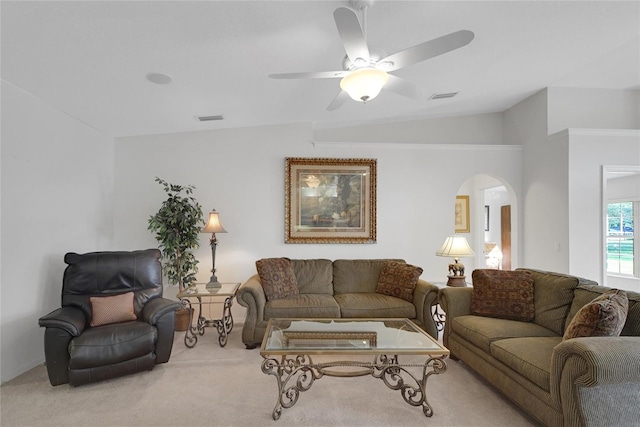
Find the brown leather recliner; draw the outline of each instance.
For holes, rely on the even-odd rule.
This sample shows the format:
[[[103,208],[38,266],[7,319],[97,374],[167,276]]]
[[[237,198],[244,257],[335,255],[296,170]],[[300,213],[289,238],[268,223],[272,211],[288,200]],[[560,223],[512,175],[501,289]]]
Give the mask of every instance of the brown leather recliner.
[[[39,319],[39,325],[46,328],[44,343],[46,365],[50,382],[53,386],[68,383],[75,386],[151,369],[157,364],[167,362],[170,358],[174,335],[175,313],[180,303],[163,298],[162,275],[159,249],[149,249],[129,252],[96,252],[83,254],[67,253],[64,259],[68,265],[64,273],[62,293],[62,307]],[[120,295],[133,291],[133,311],[138,319],[91,327],[92,311],[91,297],[102,297]]]

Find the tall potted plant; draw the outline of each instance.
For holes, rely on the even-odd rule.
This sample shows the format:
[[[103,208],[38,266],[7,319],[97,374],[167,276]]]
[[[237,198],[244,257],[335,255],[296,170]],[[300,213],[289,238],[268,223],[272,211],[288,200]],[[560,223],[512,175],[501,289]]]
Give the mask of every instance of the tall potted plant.
[[[170,283],[178,285],[180,293],[196,280],[197,267],[198,261],[192,251],[199,247],[198,236],[204,224],[202,209],[200,205],[192,195],[195,187],[191,185],[185,186],[171,184],[157,177],[155,181],[162,185],[167,197],[156,214],[151,216],[148,220],[148,229],[154,233],[162,254],[164,272]],[[180,320],[176,320],[176,330],[186,330],[187,325],[179,326]],[[178,317],[189,314],[185,309],[183,313],[177,313]]]

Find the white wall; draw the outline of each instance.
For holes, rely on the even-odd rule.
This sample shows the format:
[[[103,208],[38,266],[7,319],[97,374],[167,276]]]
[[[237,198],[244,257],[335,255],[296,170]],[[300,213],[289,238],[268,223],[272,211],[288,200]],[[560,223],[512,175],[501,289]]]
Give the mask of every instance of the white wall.
[[[435,144],[482,144],[495,145],[504,143],[502,131],[503,127],[503,113],[489,113],[484,114],[426,119],[419,119],[355,126],[327,129],[315,129],[313,137],[318,141],[384,142],[403,142],[410,143],[415,142]]]
[[[567,206],[568,194],[567,176],[568,152],[566,147],[561,144],[550,142],[547,135],[547,90],[542,90],[514,106],[505,112],[504,124],[505,142],[524,145],[522,174],[523,178],[522,197],[518,198],[522,213],[519,232],[522,241],[521,266],[568,273],[568,210]]]
[[[548,133],[553,134],[568,128],[615,129],[640,129],[640,90],[619,90],[572,88],[548,88]]]
[[[621,131],[569,129],[554,136],[554,139],[564,139],[569,146],[569,165],[568,170],[570,194],[568,200],[570,223],[569,221],[570,253],[570,273],[600,281],[604,285],[609,285],[605,274],[603,250],[604,246],[604,217],[602,186],[604,165],[640,165],[640,130]]]
[[[113,178],[113,139],[64,114],[8,83],[2,80],[1,183],[2,207],[1,228],[1,337],[1,378],[4,382],[44,361],[43,332],[38,326],[38,318],[60,306],[62,274],[65,267],[63,256],[68,251],[90,251],[110,248],[112,235],[111,206]]]
[[[425,269],[422,278],[444,280],[450,260],[435,255],[446,235],[453,233],[455,196],[460,186],[468,177],[478,174],[498,176],[520,189],[521,153],[519,147],[499,146],[360,143],[311,143],[312,131],[310,125],[292,125],[126,138],[116,139],[115,244],[121,248],[155,247],[156,243],[146,226],[147,218],[156,211],[165,195],[153,180],[155,176],[180,184],[191,184],[197,187],[195,195],[206,210],[214,208],[220,212],[221,221],[228,233],[217,236],[220,243],[216,253],[217,276],[221,281],[244,281],[255,272],[255,261],[263,257],[284,256],[295,258],[355,258],[400,257]],[[284,177],[285,157],[376,158],[378,167],[377,244],[284,244]],[[204,281],[208,278],[211,259],[207,236],[203,234],[197,257],[201,261],[198,279]]]

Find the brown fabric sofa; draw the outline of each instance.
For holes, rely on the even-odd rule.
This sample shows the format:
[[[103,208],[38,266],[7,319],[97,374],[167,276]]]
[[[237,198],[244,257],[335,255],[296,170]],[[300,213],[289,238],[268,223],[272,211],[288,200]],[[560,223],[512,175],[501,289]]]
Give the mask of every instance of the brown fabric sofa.
[[[359,260],[346,260],[308,259],[292,261],[300,294],[267,301],[257,273],[240,286],[236,296],[238,303],[247,308],[241,339],[248,349],[261,345],[269,318],[409,318],[431,335],[437,338],[437,327],[431,315],[431,307],[437,303],[438,287],[423,280],[419,280],[413,294],[413,301],[409,302],[403,299],[377,293],[376,289],[381,270],[386,260],[381,259]]]
[[[628,292],[629,306],[626,322],[620,337],[586,337],[563,340],[563,332],[580,308],[608,290],[595,282],[568,275],[529,269],[518,269],[530,271],[534,279],[534,296],[535,316],[533,322],[526,322],[471,315],[472,288],[448,288],[440,290],[439,301],[446,314],[443,343],[451,352],[451,357],[462,361],[477,372],[542,424],[554,426],[581,426],[638,425],[640,418],[640,293]]]

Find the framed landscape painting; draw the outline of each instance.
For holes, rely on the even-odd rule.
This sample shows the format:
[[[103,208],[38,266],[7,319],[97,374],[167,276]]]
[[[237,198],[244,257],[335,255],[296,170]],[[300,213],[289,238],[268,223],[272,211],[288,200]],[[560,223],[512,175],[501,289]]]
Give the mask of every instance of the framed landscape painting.
[[[285,183],[285,243],[376,243],[376,159],[286,158]]]

